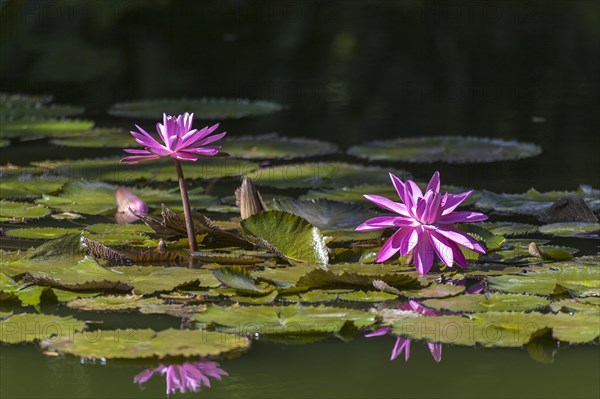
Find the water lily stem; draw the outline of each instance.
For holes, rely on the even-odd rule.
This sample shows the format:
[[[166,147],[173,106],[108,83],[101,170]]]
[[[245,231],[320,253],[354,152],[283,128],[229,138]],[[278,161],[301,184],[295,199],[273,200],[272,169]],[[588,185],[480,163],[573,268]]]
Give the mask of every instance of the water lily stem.
[[[191,252],[197,252],[198,248],[197,247],[196,236],[191,215],[191,211],[187,189],[183,172],[180,161],[175,158],[175,163],[178,177],[179,185],[184,213],[185,220],[188,239],[189,243],[189,247]]]

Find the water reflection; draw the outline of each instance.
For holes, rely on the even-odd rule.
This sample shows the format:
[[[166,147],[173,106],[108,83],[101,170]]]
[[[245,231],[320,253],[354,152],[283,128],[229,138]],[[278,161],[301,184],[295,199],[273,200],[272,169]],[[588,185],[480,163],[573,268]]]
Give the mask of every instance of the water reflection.
[[[405,356],[405,361],[408,361],[410,357],[410,350],[411,340],[403,337],[397,337],[396,341],[392,350],[390,360],[395,360],[398,356],[404,352]],[[410,299],[409,301],[399,306],[398,310],[413,311],[426,316],[438,316],[437,312],[431,309],[425,307],[418,302]],[[438,343],[428,342],[427,345],[434,359],[438,364],[442,358],[442,344]],[[391,328],[386,326],[378,329],[373,332],[366,334],[365,337],[373,337],[386,335],[390,333]]]
[[[155,368],[148,368],[138,374],[134,377],[134,382],[141,385],[148,381],[154,374],[164,375],[166,379],[166,391],[167,395],[175,393],[179,390],[182,394],[188,391],[197,392],[201,390],[202,386],[211,387],[210,377],[220,380],[222,376],[228,376],[227,372],[220,368],[219,363],[208,361],[201,361],[197,362],[186,362],[182,364],[160,365]]]

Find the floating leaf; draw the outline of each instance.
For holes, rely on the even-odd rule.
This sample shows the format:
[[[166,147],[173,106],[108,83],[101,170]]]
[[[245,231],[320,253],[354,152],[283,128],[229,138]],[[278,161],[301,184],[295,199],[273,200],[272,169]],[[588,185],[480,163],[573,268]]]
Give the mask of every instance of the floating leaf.
[[[100,330],[94,335],[94,339],[90,339],[88,335],[77,333],[67,337],[62,337],[58,342],[45,342],[46,346],[51,350],[80,357],[90,358],[123,359],[160,358],[181,356],[183,357],[214,356],[233,351],[247,348],[250,344],[248,339],[232,334],[202,331],[169,329],[158,332],[148,329],[127,329],[125,330]]]
[[[81,232],[81,229],[73,228],[49,227],[39,227],[37,228],[30,228],[12,229],[7,231],[7,235],[17,238],[34,239],[51,239],[78,232]]]
[[[578,195],[569,195],[560,198],[556,201],[539,216],[540,220],[547,222],[598,222],[598,218],[586,203],[582,197]]]
[[[384,169],[378,167],[336,162],[320,162],[318,163],[305,163],[282,165],[262,168],[255,171],[248,172],[246,176],[250,178],[258,185],[268,186],[282,189],[297,188],[336,187],[360,185],[367,181],[375,183],[389,183],[388,171],[403,179],[410,178],[410,174],[404,171]]]
[[[116,210],[117,206],[114,193],[116,188],[115,186],[100,182],[94,182],[83,181],[79,182],[72,182],[65,185],[60,194],[54,196],[48,195],[44,195],[44,197],[36,202],[64,212],[75,212],[94,215],[108,213],[112,213]],[[154,206],[164,203],[176,207],[181,207],[181,198],[178,190],[160,190],[147,187],[137,189],[132,189],[133,192],[147,203]],[[190,190],[190,201],[197,206],[207,206],[216,203],[217,198],[203,194],[202,190]]]
[[[305,220],[297,216],[292,214],[274,210],[253,215],[241,222],[241,226],[245,234],[262,240],[274,248],[288,260],[293,261],[305,262],[322,267],[328,265],[328,251],[323,237],[318,229]]]
[[[164,302],[158,298],[144,298],[140,295],[121,295],[117,296],[100,296],[88,298],[83,298],[74,300],[67,303],[68,308],[90,311],[119,311],[136,309],[150,305],[160,305]]]
[[[581,298],[571,299],[565,299],[551,303],[550,306],[553,312],[558,313],[558,312],[573,313],[583,313],[600,316],[600,298],[597,297],[589,298],[590,299],[597,299],[596,303],[582,302]]]
[[[554,223],[545,225],[539,227],[539,231],[544,234],[569,237],[572,236],[583,236],[587,235],[591,233],[600,233],[600,223],[569,222],[562,223]],[[597,238],[598,234],[595,235]]]
[[[537,309],[548,305],[549,301],[545,298],[530,295],[493,293],[489,295],[477,294],[463,295],[440,299],[428,299],[423,301],[423,305],[436,309],[447,310],[455,312],[476,312],[499,311],[521,311]]]
[[[7,121],[28,120],[43,120],[71,116],[79,114],[83,112],[83,108],[74,106],[64,105],[48,105],[34,104],[22,102],[21,103],[11,102],[10,103],[0,102],[0,120],[3,123]]]
[[[9,140],[1,139],[0,140],[0,148],[6,147],[10,145],[10,141]]]
[[[292,159],[331,154],[336,152],[338,148],[336,144],[318,140],[303,138],[281,137],[276,134],[267,134],[259,136],[227,136],[223,139],[222,143],[227,152],[232,156],[240,158],[251,159]]]
[[[363,158],[371,160],[400,161],[427,163],[437,162],[458,163],[472,163],[500,161],[527,158],[541,154],[541,148],[533,144],[495,139],[474,137],[446,136],[438,136],[436,137],[423,137],[401,138],[383,141],[374,141],[364,144],[352,146],[347,153]]]
[[[269,287],[266,283],[259,283],[251,277],[249,273],[240,267],[224,267],[213,271],[213,275],[222,283],[243,293],[258,295],[263,295],[273,290],[274,289]]]
[[[85,322],[77,320],[71,317],[61,317],[53,315],[21,313],[10,317],[6,319],[0,320],[0,342],[5,342],[11,344],[40,340],[51,339],[55,337],[72,335],[74,332],[83,330],[86,324]]]
[[[46,206],[27,203],[2,200],[0,203],[0,221],[17,222],[24,221],[30,219],[38,219],[50,214],[50,210]]]
[[[163,113],[170,115],[179,115],[186,112],[193,113],[196,118],[204,120],[211,120],[234,119],[251,116],[257,116],[276,112],[281,110],[282,106],[271,102],[263,101],[251,101],[246,99],[202,98],[200,99],[168,99],[137,101],[118,103],[112,106],[109,112],[112,115],[137,119],[138,118],[144,118],[162,120]]]
[[[480,223],[479,225],[492,233],[496,235],[505,236],[523,235],[532,233],[537,232],[538,226],[523,223],[507,222],[490,222],[486,223]]]
[[[330,270],[315,269],[300,278],[297,283],[298,287],[319,288],[373,288],[373,281],[380,280],[393,287],[400,288],[412,287],[416,285],[416,278],[411,275],[402,273],[392,274],[388,274],[372,276],[349,272],[344,272],[337,274]]]
[[[65,177],[61,177],[42,175],[32,175],[26,174],[26,175],[3,177],[0,181],[0,198],[14,198],[40,196],[44,194],[50,194],[59,190],[69,179]]]
[[[76,135],[72,134],[67,135],[53,139],[50,143],[60,146],[86,148],[124,148],[132,145],[132,135],[126,130],[118,128],[95,128]]]
[[[272,207],[279,210],[291,213],[301,217],[320,229],[333,229],[348,228],[352,230],[367,219],[374,217],[375,213],[357,204],[338,202],[323,199],[305,200],[275,199],[272,203]]]
[[[414,290],[409,290],[401,291],[400,294],[405,297],[412,298],[444,298],[454,296],[461,294],[465,291],[465,286],[458,285],[444,284],[433,284],[431,285],[420,289]]]
[[[0,124],[0,137],[4,138],[17,137],[44,137],[63,134],[66,132],[83,131],[91,129],[94,125],[94,122],[86,120],[55,119],[57,120],[29,120],[5,121]]]
[[[203,324],[215,324],[219,326],[219,330],[236,333],[242,335],[252,335],[256,333],[267,334],[280,334],[299,335],[313,333],[319,333],[326,334],[338,332],[347,322],[358,328],[369,326],[375,322],[374,314],[367,312],[351,309],[337,308],[321,306],[316,307],[308,306],[278,306],[222,307],[211,304],[206,312],[194,315],[193,320]]]
[[[545,212],[551,207],[554,202],[562,197],[569,195],[577,195],[582,197],[590,208],[595,211],[600,210],[600,190],[595,190],[588,186],[580,186],[576,192],[559,192],[557,191],[541,193],[533,188],[524,193],[518,194],[499,194],[484,190],[481,193],[480,198],[476,201],[476,206],[483,209],[490,209],[497,213],[508,214],[513,214],[532,215],[542,219]]]

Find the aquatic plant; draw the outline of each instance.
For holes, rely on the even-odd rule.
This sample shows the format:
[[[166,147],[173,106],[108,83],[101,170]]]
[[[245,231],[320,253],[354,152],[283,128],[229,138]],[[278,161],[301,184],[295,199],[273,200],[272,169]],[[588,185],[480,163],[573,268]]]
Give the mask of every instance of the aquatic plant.
[[[157,131],[164,145],[160,143],[137,124],[138,132],[130,131],[137,142],[145,147],[144,149],[125,149],[124,151],[133,155],[123,158],[121,162],[132,164],[136,164],[143,161],[154,160],[164,157],[170,157],[174,159],[177,173],[186,223],[190,251],[197,251],[196,237],[191,216],[191,209],[184,176],[180,160],[189,161],[196,161],[201,156],[214,156],[219,154],[220,146],[210,146],[206,145],[225,137],[226,133],[222,133],[211,135],[219,126],[218,124],[198,130],[192,128],[193,114],[185,113],[176,117],[163,114],[163,123],[157,123]]]
[[[197,392],[204,386],[211,387],[210,377],[221,380],[222,376],[226,376],[229,374],[220,368],[218,363],[207,361],[201,361],[199,362],[186,362],[180,365],[175,364],[166,366],[162,364],[155,368],[150,368],[146,369],[134,377],[134,382],[138,384],[142,384],[148,381],[156,373],[166,376],[166,391],[167,395],[174,394],[178,389],[182,394],[188,391]]]
[[[394,212],[400,216],[380,216],[369,219],[357,227],[355,231],[370,231],[394,227],[399,228],[384,244],[377,256],[376,262],[384,262],[398,252],[403,256],[413,254],[415,267],[420,274],[427,274],[432,267],[435,253],[447,267],[452,267],[455,262],[462,267],[467,267],[467,262],[458,245],[482,254],[486,253],[486,249],[474,238],[452,225],[456,223],[467,223],[485,221],[488,217],[480,212],[454,211],[473,191],[469,191],[458,194],[440,193],[440,174],[436,171],[429,182],[424,194],[414,181],[408,180],[404,182],[390,172],[390,179],[402,203],[396,202],[378,195],[365,195],[364,197],[381,208]]]

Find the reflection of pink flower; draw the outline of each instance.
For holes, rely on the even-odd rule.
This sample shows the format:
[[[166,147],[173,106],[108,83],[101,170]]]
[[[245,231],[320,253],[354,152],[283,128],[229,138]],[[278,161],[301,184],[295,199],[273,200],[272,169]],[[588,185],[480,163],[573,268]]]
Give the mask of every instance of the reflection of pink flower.
[[[143,201],[127,188],[123,187],[118,187],[115,191],[115,197],[118,209],[115,215],[116,222],[120,224],[127,223],[131,223],[139,219],[138,215],[143,215],[147,214],[149,210],[147,205]]]
[[[410,357],[410,348],[411,340],[403,337],[397,337],[396,341],[392,350],[390,360],[395,360],[403,351],[405,355],[405,361],[408,361]],[[416,301],[410,300],[408,302],[398,307],[399,310],[407,310],[416,312],[426,316],[437,316],[437,312],[431,309],[425,307]],[[436,343],[428,342],[427,345],[431,354],[436,362],[440,362],[442,357],[442,343]],[[385,326],[365,335],[365,337],[371,337],[387,335],[392,328]]]
[[[166,376],[166,383],[167,387],[166,391],[167,395],[174,393],[178,390],[182,393],[186,393],[187,390],[194,392],[198,392],[203,385],[211,388],[210,377],[220,380],[223,375],[229,375],[225,371],[220,368],[218,363],[207,361],[202,362],[187,362],[180,365],[167,365],[169,366],[160,365],[155,368],[150,368],[143,371],[134,377],[134,382],[138,384],[142,384],[146,382],[156,373]]]
[[[448,284],[458,286],[465,286],[466,288],[466,293],[469,294],[478,294],[484,291],[485,287],[485,282],[483,281],[479,281],[469,285],[467,285],[467,278],[463,278],[463,279],[456,280],[452,280],[445,282]]]
[[[158,159],[167,156],[180,160],[191,161],[196,161],[199,156],[216,156],[219,152],[220,146],[206,146],[224,137],[226,133],[210,135],[218,128],[219,124],[204,128],[200,130],[192,129],[193,114],[186,113],[178,116],[169,116],[163,113],[163,124],[157,123],[157,130],[162,143],[158,141],[143,129],[136,125],[138,132],[132,131],[130,132],[138,143],[145,147],[144,149],[127,149],[123,151],[133,155],[120,160],[122,162],[132,164],[138,163],[142,161]]]
[[[414,181],[410,180],[403,182],[397,177],[390,173],[391,180],[402,203],[393,201],[379,195],[364,195],[367,199],[382,208],[397,214],[396,216],[382,216],[369,219],[355,229],[359,231],[369,231],[393,227],[398,229],[386,242],[381,249],[375,262],[382,262],[388,259],[398,252],[404,257],[413,251],[414,257],[414,265],[420,274],[427,274],[432,266],[435,254],[450,268],[455,263],[463,267],[467,267],[467,262],[458,245],[480,253],[486,253],[485,248],[476,240],[466,233],[454,227],[453,223],[465,223],[485,221],[488,217],[482,213],[454,211],[460,204],[467,199],[471,191],[458,194],[440,194],[440,181],[439,172],[435,172],[430,181],[424,194]]]

